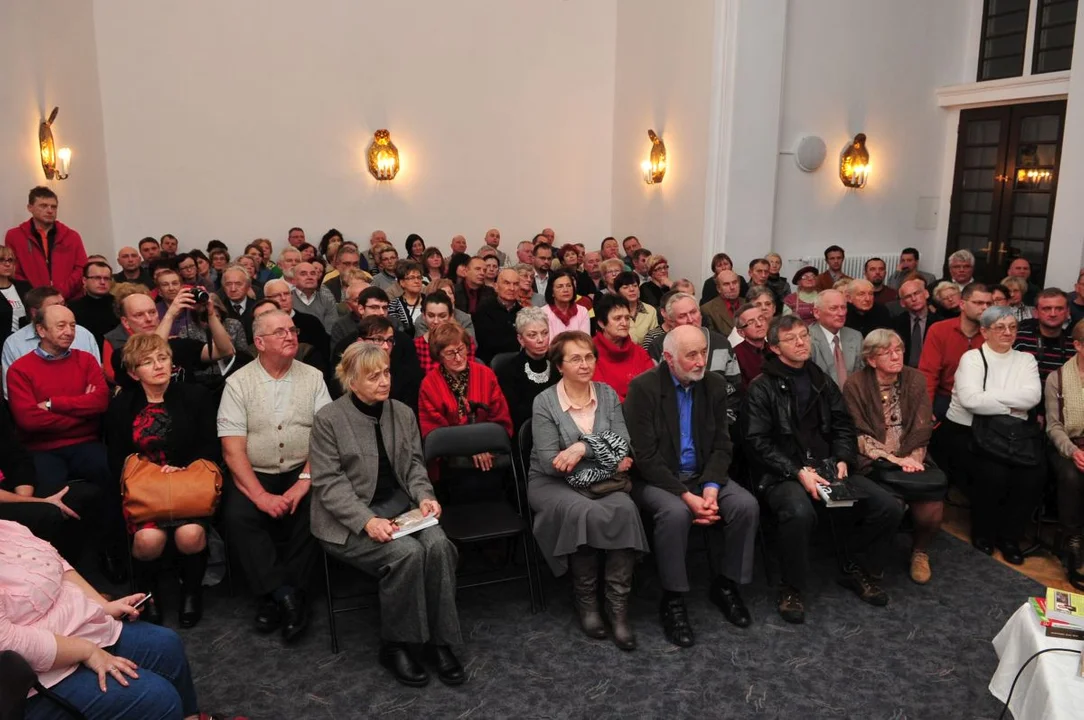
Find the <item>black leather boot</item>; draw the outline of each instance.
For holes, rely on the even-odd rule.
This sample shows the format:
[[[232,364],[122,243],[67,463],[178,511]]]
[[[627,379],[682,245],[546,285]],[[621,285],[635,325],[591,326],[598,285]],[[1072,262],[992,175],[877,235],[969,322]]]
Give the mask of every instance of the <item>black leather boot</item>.
[[[207,550],[191,555],[179,554],[178,559],[180,570],[180,593],[178,609],[178,623],[181,628],[192,628],[202,619],[202,580],[206,570],[207,560]]]
[[[569,566],[574,596],[574,604],[577,610],[582,630],[589,637],[596,639],[605,638],[607,634],[599,608],[598,595],[598,553],[596,549],[584,546],[569,556]]]
[[[628,620],[628,599],[631,592],[632,580],[635,564],[635,553],[630,549],[607,551],[605,569],[605,607],[607,618],[610,623],[614,641],[619,648],[628,651],[636,648],[635,636]]]
[[[135,586],[137,592],[148,593],[153,596],[139,607],[140,620],[158,625],[162,625],[162,600],[159,590],[158,578],[160,571],[160,559],[144,561],[133,558],[132,563]]]
[[[1066,542],[1066,555],[1065,562],[1067,570],[1067,576],[1070,583],[1078,590],[1084,591],[1084,574],[1080,573],[1080,568],[1084,560],[1084,537],[1077,535],[1073,535],[1068,538]]]

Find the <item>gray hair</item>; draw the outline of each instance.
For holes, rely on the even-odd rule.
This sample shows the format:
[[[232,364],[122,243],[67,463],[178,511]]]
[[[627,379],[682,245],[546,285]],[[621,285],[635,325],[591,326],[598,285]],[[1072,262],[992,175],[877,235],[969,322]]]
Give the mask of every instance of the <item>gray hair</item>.
[[[366,342],[356,342],[350,344],[344,352],[339,363],[335,369],[335,376],[345,392],[349,392],[357,380],[361,375],[381,370],[389,365],[389,358],[381,346]]]
[[[842,295],[841,291],[834,289],[827,289],[819,292],[813,303],[816,309],[822,309],[827,295],[831,293],[837,293]]]
[[[948,259],[948,263],[957,262],[961,262],[972,265],[975,265],[975,256],[968,250],[964,249],[960,249],[951,254]]]
[[[690,300],[695,304],[697,303],[696,298],[688,293],[676,292],[666,302],[664,310],[667,316],[670,316],[673,306],[678,302],[684,300]]]
[[[873,330],[867,335],[862,344],[861,353],[862,358],[867,361],[875,354],[881,350],[885,350],[891,347],[893,343],[898,343],[900,347],[904,347],[904,343],[902,339],[895,331],[889,329],[879,328]]]
[[[852,279],[847,286],[846,291],[848,295],[849,295],[861,288],[863,288],[873,291],[873,285],[867,280],[859,278],[860,279]]]
[[[523,274],[528,273],[533,275],[534,269],[530,264],[524,263],[518,263],[512,268],[519,274]]]
[[[1011,307],[1003,305],[992,305],[983,312],[980,318],[980,327],[987,329],[1000,320],[1006,317],[1012,317],[1015,321],[1015,315],[1014,311]]]
[[[285,318],[289,319],[290,316],[282,310],[273,310],[262,314],[253,319],[252,328],[252,333],[254,338],[265,334],[266,326],[272,320],[276,318]]]
[[[515,327],[517,334],[521,334],[526,331],[528,327],[535,324],[539,324],[548,327],[548,318],[544,310],[538,307],[529,307],[521,309],[516,315],[515,322]]]
[[[222,271],[222,279],[225,280],[225,275],[231,271],[241,273],[247,285],[251,286],[251,278],[247,269],[242,265],[234,263],[230,265]]]
[[[934,298],[940,301],[944,292],[948,291],[955,291],[959,292],[959,288],[954,283],[947,281],[942,281],[935,286],[933,293]]]
[[[264,294],[266,295],[270,286],[274,284],[276,285],[280,283],[285,285],[288,291],[290,291],[291,287],[289,283],[285,280],[281,278],[273,278],[265,283],[264,288]]]

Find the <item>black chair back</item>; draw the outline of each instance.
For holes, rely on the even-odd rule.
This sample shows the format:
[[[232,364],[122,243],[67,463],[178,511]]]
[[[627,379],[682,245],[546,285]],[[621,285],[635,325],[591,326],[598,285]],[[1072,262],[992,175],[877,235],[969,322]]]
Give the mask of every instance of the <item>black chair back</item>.
[[[517,352],[498,353],[490,360],[490,367],[499,377],[507,366],[518,357],[519,353]]]
[[[505,454],[511,453],[511,440],[503,427],[496,423],[485,422],[467,425],[444,427],[433,430],[426,438],[424,444],[425,459],[427,463],[438,458],[471,456],[486,452]]]

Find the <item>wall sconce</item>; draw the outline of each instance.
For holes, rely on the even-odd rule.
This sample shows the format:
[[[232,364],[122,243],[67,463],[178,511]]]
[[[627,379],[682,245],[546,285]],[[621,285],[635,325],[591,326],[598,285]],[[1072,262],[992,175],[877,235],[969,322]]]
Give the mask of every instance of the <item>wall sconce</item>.
[[[390,139],[390,133],[385,128],[375,131],[373,141],[368,150],[367,158],[369,172],[379,181],[390,181],[395,177],[399,169],[399,151]]]
[[[661,183],[665,175],[667,167],[666,148],[662,141],[652,129],[648,129],[648,136],[652,143],[649,159],[642,162],[641,167],[645,183],[650,184]]]
[[[867,184],[870,168],[869,155],[865,145],[866,137],[862,132],[855,136],[853,141],[842,151],[840,159],[840,178],[845,187],[862,188]]]
[[[39,127],[39,142],[41,162],[44,173],[48,180],[56,179],[61,180],[67,179],[70,167],[71,152],[69,148],[64,147],[57,150],[51,128],[58,114],[59,108],[55,106],[47,120],[42,121]]]

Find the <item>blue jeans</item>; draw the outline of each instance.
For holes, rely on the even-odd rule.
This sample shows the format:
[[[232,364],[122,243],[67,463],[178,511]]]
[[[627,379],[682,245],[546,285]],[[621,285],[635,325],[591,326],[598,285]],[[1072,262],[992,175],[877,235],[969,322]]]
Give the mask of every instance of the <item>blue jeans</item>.
[[[178,720],[198,712],[196,696],[189,666],[180,637],[170,629],[143,622],[125,623],[118,643],[104,649],[111,654],[129,659],[137,664],[138,678],[126,677],[130,687],[122,687],[112,676],[107,676],[107,692],[100,691],[97,674],[81,664],[74,673],[50,688],[55,694],[69,701],[90,720],[112,720],[118,718],[130,718],[142,720]],[[36,695],[27,703],[26,720],[70,720],[70,715],[52,700]]]

